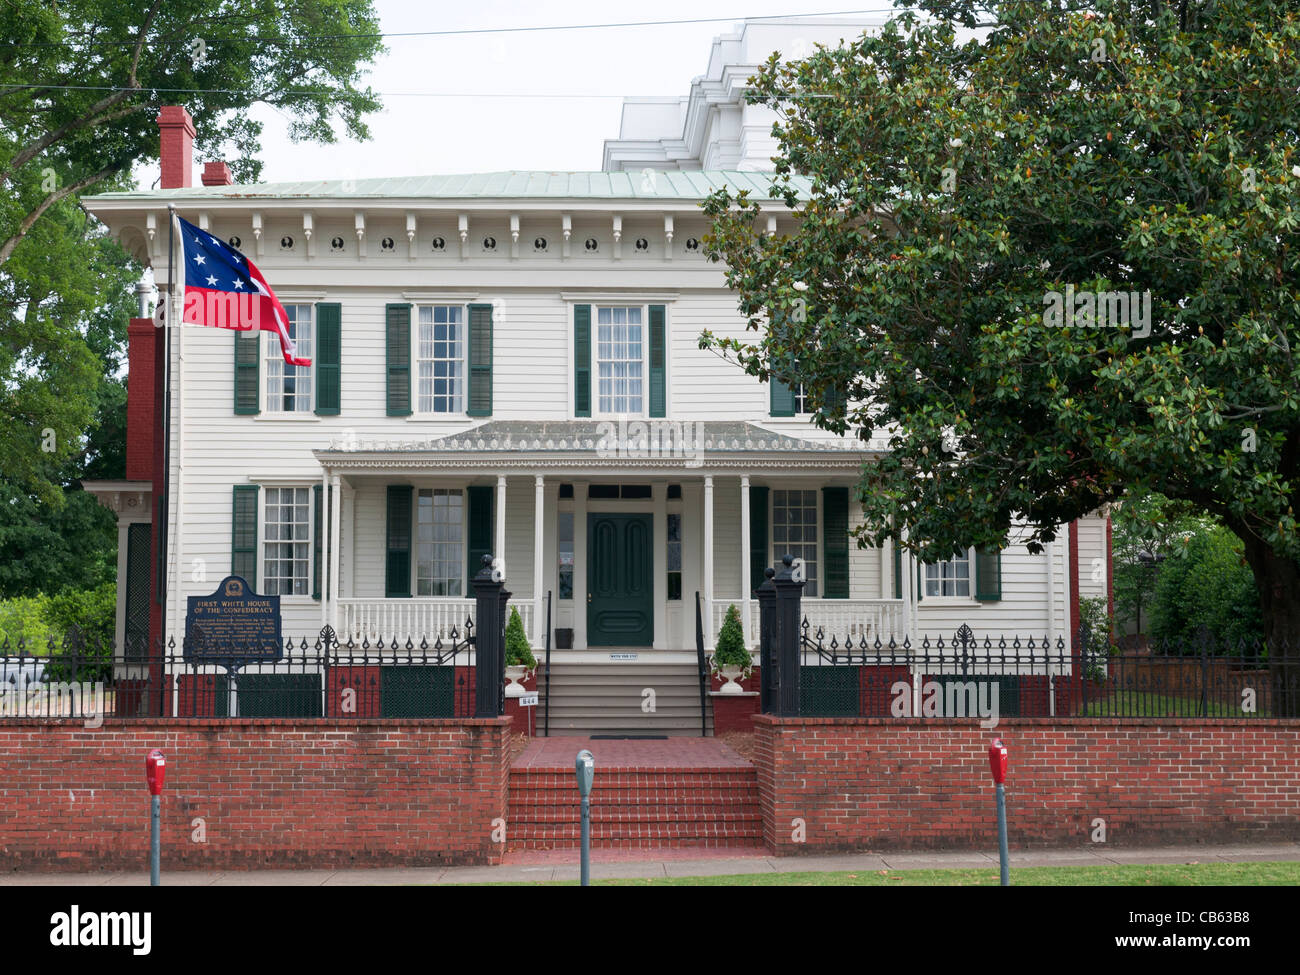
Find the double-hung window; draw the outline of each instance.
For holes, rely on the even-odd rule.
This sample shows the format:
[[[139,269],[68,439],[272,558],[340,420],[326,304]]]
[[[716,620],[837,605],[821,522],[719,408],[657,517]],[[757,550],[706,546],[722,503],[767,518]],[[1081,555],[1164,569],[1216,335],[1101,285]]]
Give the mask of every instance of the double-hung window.
[[[463,582],[466,556],[464,545],[464,494],[460,489],[420,488],[416,496],[415,570],[416,596],[462,596],[464,591]]]
[[[279,337],[275,331],[262,332],[264,362],[266,367],[266,412],[271,413],[312,413],[313,377],[310,368],[286,364]],[[309,304],[288,304],[284,306],[287,317],[289,337],[294,341],[299,355],[310,359],[313,354],[313,306]]]
[[[772,493],[772,525],[773,557],[778,560],[787,554],[802,560],[806,582],[804,596],[818,597],[818,492],[814,490],[796,490],[774,489]]]
[[[417,369],[417,412],[423,414],[463,414],[465,410],[466,368],[466,323],[464,307],[459,305],[420,305],[418,309],[415,357]]]
[[[641,306],[598,306],[595,310],[595,363],[597,413],[606,415],[619,414],[640,415],[644,413],[645,381],[643,310]]]
[[[929,563],[924,566],[924,597],[971,597],[971,561],[969,551],[961,557],[935,563]]]
[[[264,514],[262,590],[267,595],[310,595],[311,571],[312,518],[311,489],[306,487],[266,488]]]

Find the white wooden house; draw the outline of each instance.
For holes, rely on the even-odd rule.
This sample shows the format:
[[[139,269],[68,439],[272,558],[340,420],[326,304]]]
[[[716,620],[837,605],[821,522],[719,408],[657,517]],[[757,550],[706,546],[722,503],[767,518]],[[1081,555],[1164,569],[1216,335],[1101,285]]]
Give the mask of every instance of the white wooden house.
[[[245,252],[260,268],[286,307],[310,369],[285,367],[275,336],[195,328],[173,330],[167,634],[182,633],[187,596],[209,593],[226,574],[242,574],[260,592],[281,595],[284,634],[309,637],[329,623],[345,638],[431,638],[471,615],[470,579],[484,552],[498,556],[535,647],[542,644],[548,591],[555,634],[576,653],[693,649],[697,591],[710,642],[729,604],[740,607],[751,640],[758,640],[753,589],[765,568],[789,552],[807,565],[806,615],[832,632],[917,641],[968,624],[980,635],[1065,635],[1079,594],[1108,591],[1109,554],[1105,516],[1081,519],[1038,556],[1019,545],[919,569],[906,554],[851,545],[848,530],[861,520],[852,492],[860,471],[885,445],[840,439],[810,425],[799,390],[765,385],[697,345],[701,331],[742,336],[745,326],[719,267],[703,258],[701,200],[722,184],[767,199],[771,120],[742,102],[743,80],[774,46],[781,25],[763,24],[717,41],[709,69],[686,98],[629,102],[620,137],[605,144],[603,172],[527,172],[231,186],[211,163],[207,185],[192,186],[184,118],[165,113],[163,189],[92,196],[85,204],[166,286],[168,206]],[[129,496],[148,498],[149,484],[137,480],[89,487],[121,510]],[[118,637],[140,623],[128,624],[128,528],[124,520]],[[770,230],[787,232],[797,217],[769,200]],[[842,25],[798,26],[813,41],[846,34]],[[132,391],[151,373],[132,362]]]

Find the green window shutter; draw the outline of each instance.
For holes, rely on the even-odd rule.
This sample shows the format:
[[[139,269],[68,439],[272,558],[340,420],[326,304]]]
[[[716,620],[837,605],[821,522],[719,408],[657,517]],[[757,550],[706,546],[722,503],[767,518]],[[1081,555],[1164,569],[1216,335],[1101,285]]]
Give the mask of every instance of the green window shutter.
[[[772,376],[769,381],[770,393],[770,416],[775,417],[795,417],[795,401],[792,388],[785,383]]]
[[[757,589],[764,581],[764,571],[768,566],[769,516],[769,488],[765,486],[751,486],[750,491],[750,546],[751,589]]]
[[[1001,549],[977,549],[975,557],[975,598],[980,601],[997,601],[1002,598],[1001,587]]]
[[[231,575],[242,577],[254,592],[257,588],[258,485],[235,485],[233,489],[231,561]]]
[[[649,305],[649,417],[654,418],[666,418],[666,307],[662,305]]]
[[[848,491],[847,487],[824,487],[823,492],[823,508],[824,598],[848,598],[850,593]]]
[[[824,401],[825,411],[829,414],[833,415],[844,409],[846,405],[846,397],[843,390],[836,387],[827,390]]]
[[[491,554],[493,542],[493,515],[494,493],[492,486],[471,486],[467,489],[468,521],[467,544],[467,594],[471,596],[475,593],[470,583],[482,566],[482,555]]]
[[[468,377],[467,400],[467,415],[479,417],[492,416],[492,369],[493,335],[492,305],[488,304],[472,304],[468,306],[469,327],[467,349],[467,371]]]
[[[257,415],[260,411],[260,332],[256,330],[234,331],[234,414],[239,415]]]
[[[387,416],[407,416],[412,414],[411,399],[410,337],[411,315],[411,304],[387,304],[386,309],[386,348]]]
[[[323,517],[322,488],[319,484],[313,486],[313,540],[312,563],[312,599],[321,600],[321,565],[323,553]]]
[[[901,599],[903,595],[901,582],[902,572],[902,549],[900,544],[895,541],[892,546],[893,552],[893,590],[895,599]]]
[[[592,416],[591,401],[591,305],[575,305],[574,316],[574,341],[575,349],[574,384],[575,394],[574,413],[575,417],[588,417]]]
[[[386,541],[387,547],[385,587],[385,595],[389,598],[407,598],[411,596],[410,574],[412,522],[412,506],[413,488],[408,485],[387,485]]]
[[[313,363],[316,385],[316,415],[335,416],[340,414],[341,393],[340,388],[341,356],[341,303],[319,303],[315,305],[316,319],[316,344]]]

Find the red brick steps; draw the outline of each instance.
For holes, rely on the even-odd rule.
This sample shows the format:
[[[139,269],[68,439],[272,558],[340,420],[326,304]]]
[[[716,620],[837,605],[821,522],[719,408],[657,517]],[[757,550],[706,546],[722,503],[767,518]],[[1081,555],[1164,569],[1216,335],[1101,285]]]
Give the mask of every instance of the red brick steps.
[[[579,800],[572,761],[578,750],[587,746],[596,756],[596,775],[591,797],[592,847],[632,849],[693,847],[762,849],[763,843],[756,770],[724,745],[711,739],[665,742],[641,741],[593,742],[569,738],[533,742],[512,767],[509,780],[508,846],[514,849],[536,850],[577,848],[580,840]]]

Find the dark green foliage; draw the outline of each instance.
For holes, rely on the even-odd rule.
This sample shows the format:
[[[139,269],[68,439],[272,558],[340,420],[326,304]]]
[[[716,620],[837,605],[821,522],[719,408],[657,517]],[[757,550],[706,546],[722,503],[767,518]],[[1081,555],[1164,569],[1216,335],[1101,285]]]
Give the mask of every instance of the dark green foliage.
[[[727,666],[737,666],[749,670],[752,666],[752,658],[745,646],[742,622],[737,608],[733,603],[728,609],[717,638],[713,659],[715,669]]]
[[[505,633],[506,666],[513,666],[524,665],[531,670],[536,668],[537,662],[530,648],[523,626],[522,621],[517,608],[512,606]]]
[[[1214,653],[1235,650],[1241,641],[1253,642],[1262,638],[1262,621],[1252,573],[1243,561],[1241,544],[1227,529],[1215,528],[1191,538],[1183,554],[1172,555],[1161,562],[1151,610],[1150,636],[1157,647],[1164,643],[1184,645],[1188,651],[1196,650],[1200,629],[1204,626],[1214,638]]]

